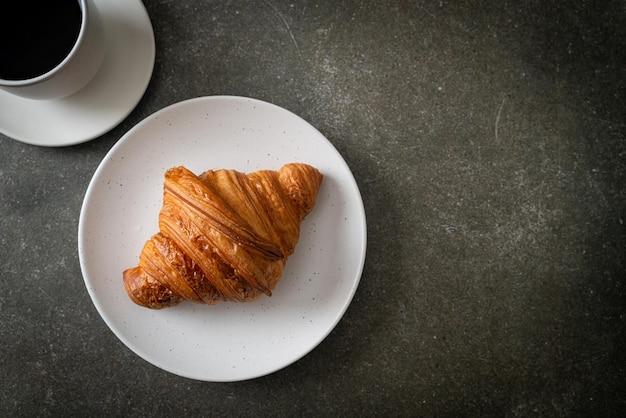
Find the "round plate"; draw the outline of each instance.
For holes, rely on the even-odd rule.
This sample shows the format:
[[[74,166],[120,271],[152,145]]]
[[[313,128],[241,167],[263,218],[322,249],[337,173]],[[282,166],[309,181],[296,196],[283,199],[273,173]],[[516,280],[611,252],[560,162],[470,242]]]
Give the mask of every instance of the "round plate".
[[[152,74],[155,58],[155,45],[153,32],[149,16],[140,0],[95,0],[104,24],[106,40],[106,50],[101,68],[89,84],[72,96],[55,100],[35,100],[22,98],[0,90],[0,132],[19,141],[39,146],[66,146],[88,141],[110,130],[122,121],[135,107],[145,92]]]
[[[225,96],[192,99],[170,106],[149,117],[129,131],[110,151],[96,171],[87,190],[79,221],[79,257],[87,289],[97,309],[108,326],[130,349],[149,362],[167,371],[189,378],[208,381],[235,381],[259,377],[283,368],[305,355],[326,337],[344,314],[356,291],[364,263],[366,247],[366,224],[363,203],[354,177],[342,157],[326,138],[303,119],[277,106],[253,99]],[[158,230],[158,216],[162,203],[163,174],[167,168],[182,164],[197,174],[208,169],[230,168],[245,172],[278,168],[287,162],[305,162],[318,168],[324,176],[315,207],[301,225],[301,235],[294,254],[288,260],[284,272],[271,297],[264,297],[252,303],[222,303],[212,306],[187,303],[156,311],[137,306],[126,295],[122,280],[122,270],[137,265],[139,254],[145,241]]]

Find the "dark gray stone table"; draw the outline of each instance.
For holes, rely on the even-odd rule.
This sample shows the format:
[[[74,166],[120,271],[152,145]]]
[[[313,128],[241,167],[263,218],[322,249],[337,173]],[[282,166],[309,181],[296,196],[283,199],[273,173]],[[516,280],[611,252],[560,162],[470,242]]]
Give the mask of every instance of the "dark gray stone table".
[[[0,261],[1,265],[0,324],[0,416],[370,416],[616,416],[626,411],[626,8],[622,1],[505,2],[431,1],[187,1],[144,0],[154,27],[157,57],[152,81],[139,105],[118,127],[86,144],[61,148],[44,148],[23,144],[0,134]],[[178,377],[145,362],[117,339],[99,316],[84,286],[77,254],[77,225],[84,193],[97,165],[120,137],[143,118],[170,104],[192,97],[223,94],[253,97],[274,103],[303,117],[327,136],[347,161],[361,190],[368,219],[368,252],[360,287],[343,320],[317,348],[293,365],[268,376],[237,383],[205,383]]]

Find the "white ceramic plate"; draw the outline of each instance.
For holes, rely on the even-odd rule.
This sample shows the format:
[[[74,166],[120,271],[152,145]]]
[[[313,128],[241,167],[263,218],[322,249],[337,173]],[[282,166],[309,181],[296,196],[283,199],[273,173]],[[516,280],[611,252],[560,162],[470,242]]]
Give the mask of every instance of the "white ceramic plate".
[[[95,0],[104,24],[106,40],[106,50],[102,65],[98,72],[88,85],[75,94],[66,98],[54,100],[35,100],[22,98],[0,90],[0,132],[19,141],[34,145],[45,146],[63,146],[72,145],[90,140],[110,130],[122,121],[135,107],[145,92],[153,71],[155,56],[155,45],[153,31],[149,17],[140,0]]]
[[[167,371],[189,378],[208,381],[235,381],[259,377],[283,368],[305,355],[324,339],[340,320],[352,299],[360,279],[366,252],[366,223],[362,199],[350,170],[338,152],[325,137],[303,119],[277,106],[252,99],[224,96],[192,99],[170,106],[149,117],[129,131],[110,151],[96,171],[86,194],[79,221],[79,257],[87,289],[98,311],[111,329],[130,349],[149,362]],[[231,168],[246,172],[262,169],[277,169],[287,162],[304,162],[315,166],[325,175],[314,210],[304,220],[295,254],[288,259],[284,273],[272,295],[247,304],[226,303],[210,306],[188,303],[171,308],[155,311],[137,306],[126,295],[122,281],[122,271],[137,264],[140,251],[145,241],[158,230],[157,220],[162,201],[163,172],[169,167],[183,165],[197,173],[208,169]]]

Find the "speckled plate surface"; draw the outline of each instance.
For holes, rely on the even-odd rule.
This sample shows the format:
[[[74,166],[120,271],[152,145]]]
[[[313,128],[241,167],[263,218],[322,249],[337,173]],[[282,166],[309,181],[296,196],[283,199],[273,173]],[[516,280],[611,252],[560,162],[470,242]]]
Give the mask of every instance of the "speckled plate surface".
[[[79,221],[79,256],[86,287],[99,313],[117,337],[142,358],[167,371],[189,378],[208,381],[238,381],[263,376],[285,367],[308,353],[329,334],[341,318],[351,301],[359,283],[366,253],[366,223],[362,199],[352,173],[339,153],[325,137],[303,119],[280,107],[253,99],[226,96],[193,99],[170,106],[149,117],[129,131],[110,151],[96,171],[86,194]],[[197,173],[208,169],[231,168],[246,172],[262,169],[277,169],[287,162],[304,162],[315,166],[325,175],[315,207],[301,225],[301,236],[295,252],[288,260],[284,273],[272,296],[247,304],[226,303],[210,306],[187,303],[168,309],[154,311],[136,306],[126,295],[122,281],[122,271],[137,264],[139,253],[145,241],[157,230],[157,218],[162,202],[163,172],[172,166],[183,165]]]

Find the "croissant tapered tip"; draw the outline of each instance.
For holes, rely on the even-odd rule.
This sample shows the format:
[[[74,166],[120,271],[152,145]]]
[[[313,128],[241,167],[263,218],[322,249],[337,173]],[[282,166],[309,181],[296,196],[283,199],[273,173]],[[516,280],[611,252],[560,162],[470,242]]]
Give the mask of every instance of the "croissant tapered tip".
[[[153,309],[160,309],[177,305],[182,302],[182,298],[174,294],[171,289],[145,274],[141,267],[128,268],[123,273],[123,279],[126,291],[133,302],[141,306]]]
[[[314,167],[307,164],[299,163],[289,163],[281,167],[279,171],[279,179],[286,189],[294,205],[298,209],[299,215],[301,220],[310,213],[314,206],[323,178],[323,174]]]

